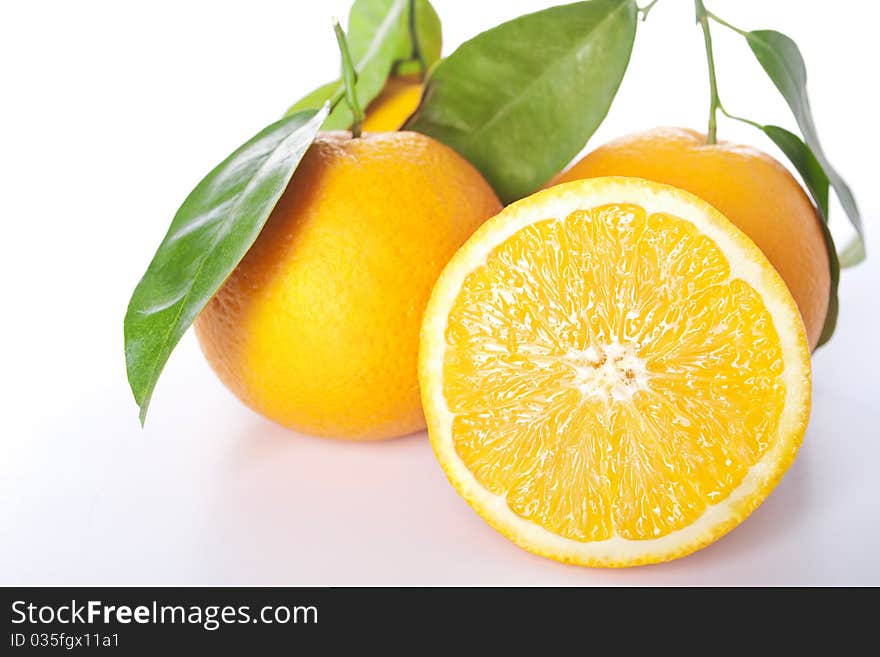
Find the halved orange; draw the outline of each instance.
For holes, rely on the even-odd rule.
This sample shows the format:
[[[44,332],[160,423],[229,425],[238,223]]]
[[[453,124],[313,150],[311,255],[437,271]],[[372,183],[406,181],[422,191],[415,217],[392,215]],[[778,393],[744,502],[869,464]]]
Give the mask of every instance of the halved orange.
[[[432,446],[452,485],[488,523],[525,549],[564,562],[595,566],[628,566],[676,559],[712,542],[737,525],[766,498],[794,459],[806,428],[810,405],[810,360],[803,323],[786,285],[757,247],[715,209],[697,197],[676,188],[635,178],[597,178],[558,185],[515,203],[482,226],[455,255],[438,280],[424,316],[420,352],[420,385]]]

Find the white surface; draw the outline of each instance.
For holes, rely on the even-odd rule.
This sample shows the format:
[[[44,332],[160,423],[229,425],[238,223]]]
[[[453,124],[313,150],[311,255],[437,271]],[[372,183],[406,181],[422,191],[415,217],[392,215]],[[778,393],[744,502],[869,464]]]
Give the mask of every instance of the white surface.
[[[0,441],[0,584],[477,584],[880,584],[880,404],[880,360],[877,345],[880,260],[868,241],[874,259],[842,276],[840,325],[834,341],[814,358],[814,411],[801,454],[774,494],[749,520],[722,541],[682,561],[626,571],[603,571],[564,566],[524,553],[485,525],[449,487],[423,434],[381,444],[338,443],[292,434],[247,411],[214,379],[189,333],[173,355],[156,391],[146,430],[140,430],[123,371],[122,320],[129,296],[181,200],[204,173],[242,141],[279,115],[291,100],[337,73],[337,58],[328,18],[347,15],[348,0],[319,3],[263,0],[246,3],[192,2],[32,2],[7,5],[0,26],[0,128],[4,256],[0,261],[2,288],[3,424]],[[828,154],[853,186],[872,238],[879,231],[880,195],[876,181],[876,86],[869,78],[880,54],[875,33],[880,11],[868,0],[836,4],[834,11],[811,3],[713,0],[709,8],[743,28],[777,27],[796,39],[807,59],[814,114]],[[702,42],[687,1],[661,0],[639,32],[629,71],[611,112],[590,145],[639,129],[666,124],[704,127],[707,96]],[[720,92],[731,112],[793,128],[788,112],[741,41],[715,27]],[[499,21],[548,5],[540,0],[479,3],[435,0],[444,23],[447,54],[462,40]],[[719,136],[774,151],[767,141],[749,128],[723,121]]]

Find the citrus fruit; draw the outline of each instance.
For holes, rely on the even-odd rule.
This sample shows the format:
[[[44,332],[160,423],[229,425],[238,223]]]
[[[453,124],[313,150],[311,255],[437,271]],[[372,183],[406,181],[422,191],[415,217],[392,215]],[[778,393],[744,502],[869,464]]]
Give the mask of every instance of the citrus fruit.
[[[808,196],[786,168],[770,156],[751,147],[725,142],[709,145],[705,135],[693,130],[674,128],[659,128],[614,140],[590,153],[560,176],[556,182],[601,176],[634,176],[672,185],[688,191],[706,200],[750,237],[764,253],[785,281],[802,314],[811,348],[815,347],[820,337],[828,308],[830,284],[829,261],[819,217]]]
[[[365,118],[361,128],[366,131],[381,132],[398,130],[415,110],[420,100],[423,86],[419,75],[403,75],[389,78],[379,95],[370,103],[365,111]]]
[[[808,420],[810,401],[810,359],[803,323],[785,284],[760,250],[710,204],[682,190],[641,179],[610,177],[565,183],[514,203],[477,230],[442,271],[424,314],[419,365],[423,403],[433,449],[453,486],[488,523],[527,550],[565,562],[596,566],[627,566],[675,559],[710,543],[738,524],[768,495],[796,455]]]
[[[348,132],[321,133],[305,156],[254,245],[196,320],[196,333],[207,360],[225,384],[248,406],[281,424],[312,434],[354,439],[378,439],[406,434],[424,428],[417,381],[418,336],[422,312],[439,271],[475,228],[500,209],[500,202],[479,173],[453,150],[425,136],[407,132],[366,134],[353,140]]]

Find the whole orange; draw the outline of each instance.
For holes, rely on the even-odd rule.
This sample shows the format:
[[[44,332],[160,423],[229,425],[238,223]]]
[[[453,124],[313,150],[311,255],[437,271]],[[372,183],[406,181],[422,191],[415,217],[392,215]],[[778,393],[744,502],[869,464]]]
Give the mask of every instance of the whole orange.
[[[303,159],[253,247],[196,320],[196,333],[206,358],[220,378],[246,405],[279,423],[311,434],[352,439],[380,439],[407,434],[424,428],[417,378],[417,357],[421,316],[435,280],[451,256],[479,225],[502,208],[495,194],[479,173],[453,150],[426,136],[408,132],[365,134],[355,139],[347,132],[321,133]]]
[[[693,130],[677,128],[660,128],[617,139],[596,149],[558,177],[553,183],[603,176],[632,176],[672,185],[690,192],[709,202],[752,239],[764,253],[786,283],[801,312],[811,349],[815,347],[819,339],[828,309],[830,281],[829,262],[819,217],[811,201],[797,181],[784,166],[767,154],[750,147],[726,142],[708,144],[705,135]]]
[[[403,75],[389,78],[379,95],[369,104],[365,111],[365,119],[361,128],[366,131],[376,132],[393,131],[398,130],[415,110],[420,100],[423,86],[420,76],[416,75]]]

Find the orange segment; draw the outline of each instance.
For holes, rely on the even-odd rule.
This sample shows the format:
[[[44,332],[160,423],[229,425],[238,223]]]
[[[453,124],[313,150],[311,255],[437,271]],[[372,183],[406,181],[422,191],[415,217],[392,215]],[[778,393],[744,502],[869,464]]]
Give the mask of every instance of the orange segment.
[[[451,480],[488,521],[527,549],[577,563],[616,565],[671,558],[717,538],[766,496],[793,456],[804,431],[809,402],[809,358],[803,326],[785,286],[760,252],[734,227],[704,202],[679,190],[641,180],[612,178],[566,184],[540,193],[507,209],[472,236],[441,277],[428,308],[422,335],[421,384],[432,443]]]

